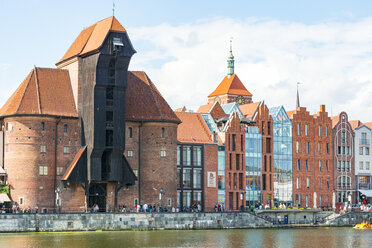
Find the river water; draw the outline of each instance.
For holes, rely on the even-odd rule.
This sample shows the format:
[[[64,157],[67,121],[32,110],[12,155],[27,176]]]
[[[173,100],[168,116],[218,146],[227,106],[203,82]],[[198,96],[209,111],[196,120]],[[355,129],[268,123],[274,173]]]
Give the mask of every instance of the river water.
[[[237,230],[207,230],[185,231],[141,231],[95,232],[77,232],[55,233],[34,233],[0,234],[0,248],[8,247],[12,248],[27,247],[44,248],[48,247],[57,248],[61,247],[66,248],[82,248],[137,247],[235,247],[285,247],[283,248],[300,247],[372,247],[372,230],[355,230],[351,228],[301,228],[297,229],[259,229]]]

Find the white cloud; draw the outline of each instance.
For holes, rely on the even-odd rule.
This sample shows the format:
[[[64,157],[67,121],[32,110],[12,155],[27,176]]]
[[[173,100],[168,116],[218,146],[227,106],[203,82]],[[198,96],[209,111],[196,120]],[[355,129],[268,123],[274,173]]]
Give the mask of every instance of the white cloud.
[[[228,54],[229,38],[233,37],[233,49],[235,57],[235,71],[247,88],[254,96],[255,101],[264,99],[269,106],[284,105],[287,110],[292,110],[295,105],[296,81],[301,82],[300,89],[301,105],[306,107],[312,112],[318,111],[320,104],[326,104],[329,112],[332,110],[333,115],[345,109],[351,118],[363,121],[372,121],[372,32],[368,32],[372,24],[372,17],[356,22],[343,23],[339,22],[327,22],[313,25],[264,19],[251,18],[243,21],[228,19],[203,20],[202,22],[173,26],[165,24],[151,27],[140,27],[129,31],[134,47],[137,42],[151,47],[143,52],[137,48],[138,54],[133,58],[130,66],[130,70],[145,70],[172,107],[180,107],[184,105],[195,110],[201,105],[207,103],[207,95],[214,90],[226,74],[226,59]]]

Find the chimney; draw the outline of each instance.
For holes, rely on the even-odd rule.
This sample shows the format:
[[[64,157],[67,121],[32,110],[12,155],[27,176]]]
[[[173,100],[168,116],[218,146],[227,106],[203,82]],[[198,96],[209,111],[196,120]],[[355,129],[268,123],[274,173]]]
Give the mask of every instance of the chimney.
[[[320,112],[325,112],[326,110],[325,105],[320,105]]]

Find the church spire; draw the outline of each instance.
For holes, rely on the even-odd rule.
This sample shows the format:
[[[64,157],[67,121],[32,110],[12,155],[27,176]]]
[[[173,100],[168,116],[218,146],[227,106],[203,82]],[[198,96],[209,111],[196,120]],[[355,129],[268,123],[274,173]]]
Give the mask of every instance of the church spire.
[[[297,91],[296,106],[296,110],[300,107],[299,92],[298,90],[299,86],[299,84],[301,83],[297,82]]]
[[[228,77],[232,76],[234,73],[234,57],[232,53],[232,37],[230,40],[230,53],[227,61],[228,67],[227,65],[228,70],[228,74],[227,72]]]

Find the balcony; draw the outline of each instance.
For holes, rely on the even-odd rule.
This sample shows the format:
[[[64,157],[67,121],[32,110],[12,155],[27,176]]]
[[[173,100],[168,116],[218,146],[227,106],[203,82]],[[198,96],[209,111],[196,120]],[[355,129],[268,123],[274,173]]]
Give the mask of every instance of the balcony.
[[[371,189],[370,184],[371,183],[367,183],[363,184],[359,184],[359,189],[366,190],[367,190]]]
[[[359,145],[370,146],[370,139],[359,139]]]

